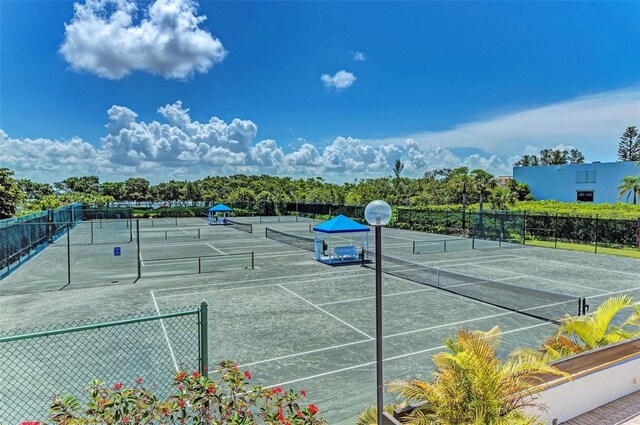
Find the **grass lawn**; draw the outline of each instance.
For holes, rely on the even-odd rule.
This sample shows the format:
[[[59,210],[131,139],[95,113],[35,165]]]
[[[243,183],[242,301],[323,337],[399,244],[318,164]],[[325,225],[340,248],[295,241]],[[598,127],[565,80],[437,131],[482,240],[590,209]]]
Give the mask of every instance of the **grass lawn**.
[[[613,248],[598,246],[597,253],[621,256],[635,258],[640,258],[640,249],[636,248]],[[574,251],[595,253],[595,245],[590,245],[557,241],[557,247],[556,248]],[[533,240],[527,239],[526,244],[528,245],[553,248],[556,246],[553,241]]]

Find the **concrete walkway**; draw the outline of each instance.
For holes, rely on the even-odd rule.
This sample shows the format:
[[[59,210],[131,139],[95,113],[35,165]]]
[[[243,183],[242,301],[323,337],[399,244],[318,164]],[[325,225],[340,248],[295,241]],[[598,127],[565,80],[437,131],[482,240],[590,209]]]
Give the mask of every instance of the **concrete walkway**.
[[[598,408],[563,423],[567,425],[640,425],[640,391],[635,392],[620,398]]]

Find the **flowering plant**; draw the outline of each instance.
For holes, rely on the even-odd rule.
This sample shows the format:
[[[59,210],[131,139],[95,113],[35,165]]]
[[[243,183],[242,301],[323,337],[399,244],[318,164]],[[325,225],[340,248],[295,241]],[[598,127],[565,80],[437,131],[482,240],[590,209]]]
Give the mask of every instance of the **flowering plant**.
[[[56,397],[50,409],[49,419],[52,424],[69,425],[100,424],[179,424],[186,423],[219,425],[223,424],[244,425],[272,424],[293,425],[317,425],[327,423],[317,415],[320,411],[315,404],[301,405],[300,400],[308,394],[303,389],[300,393],[280,388],[265,388],[259,385],[250,386],[251,372],[239,370],[236,363],[224,360],[209,377],[198,372],[189,373],[185,371],[177,372],[174,379],[175,389],[166,399],[158,399],[152,391],[144,387],[142,379],[138,378],[133,386],[128,387],[120,383],[110,386],[99,380],[92,381],[89,391],[91,399],[83,409],[75,396]]]

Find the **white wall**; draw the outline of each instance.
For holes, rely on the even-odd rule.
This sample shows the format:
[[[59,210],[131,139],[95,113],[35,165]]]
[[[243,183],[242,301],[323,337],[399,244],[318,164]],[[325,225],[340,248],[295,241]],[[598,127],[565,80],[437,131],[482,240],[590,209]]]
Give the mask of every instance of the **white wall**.
[[[536,409],[529,409],[528,412],[538,416],[546,424],[559,424],[640,389],[640,353],[624,362],[574,379],[573,381],[566,382],[536,394],[536,402],[546,406],[547,412]]]

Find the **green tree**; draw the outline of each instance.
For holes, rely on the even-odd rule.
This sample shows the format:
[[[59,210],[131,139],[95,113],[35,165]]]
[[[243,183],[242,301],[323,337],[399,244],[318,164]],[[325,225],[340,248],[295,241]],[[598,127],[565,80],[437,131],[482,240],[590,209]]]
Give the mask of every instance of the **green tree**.
[[[124,182],[106,182],[101,185],[100,191],[102,195],[107,196],[111,196],[115,201],[120,202],[125,201],[125,187]]]
[[[626,192],[627,196],[626,199],[628,203],[628,201],[630,196],[633,196],[633,204],[636,205],[636,199],[639,194],[640,196],[640,175],[636,176],[626,176],[622,178],[621,183],[618,187],[619,194],[617,195],[619,200]]]
[[[135,201],[137,206],[139,206],[141,202],[146,201],[149,197],[149,192],[150,182],[143,178],[129,178],[124,182],[124,186],[125,198],[129,201]]]
[[[585,162],[585,158],[583,154],[579,150],[575,149],[571,149],[569,152],[569,162],[572,164],[582,164]]]
[[[0,219],[4,219],[12,217],[16,213],[17,207],[24,198],[24,194],[20,189],[18,182],[13,178],[14,172],[6,168],[0,168]]]
[[[520,160],[518,160],[515,164],[514,162],[514,166],[518,167],[533,166],[538,166],[539,164],[539,160],[537,156],[535,155],[523,155]]]
[[[483,204],[489,192],[492,188],[496,186],[496,182],[493,175],[485,171],[480,169],[476,169],[471,172],[471,180],[476,191],[479,195],[480,199],[479,200],[479,208],[482,212],[483,208]]]
[[[28,179],[21,179],[17,181],[21,191],[25,194],[26,199],[30,200],[39,199],[45,196],[53,194],[53,188],[50,184],[46,183],[40,183],[34,182]]]
[[[640,135],[636,127],[637,126],[631,126],[626,129],[624,133],[620,138],[618,150],[618,159],[621,161],[640,161]]]
[[[516,199],[516,193],[512,192],[509,187],[505,186],[496,186],[490,190],[488,198],[491,208],[495,210],[507,210],[515,203]]]
[[[400,178],[401,172],[402,172],[404,168],[404,164],[399,160],[401,159],[396,159],[393,170],[396,181],[397,180]]]
[[[445,342],[446,350],[431,357],[436,368],[433,381],[428,382],[416,379],[410,381],[402,380],[391,380],[387,386],[388,390],[399,394],[400,398],[409,403],[419,405],[410,414],[404,423],[416,425],[431,424],[453,425],[458,424],[487,424],[498,425],[531,424],[535,423],[535,418],[523,412],[523,408],[535,405],[531,392],[532,388],[540,382],[538,374],[566,375],[546,363],[527,353],[514,353],[506,360],[502,361],[496,352],[499,348],[501,331],[497,326],[487,332],[459,330],[454,338],[448,338]]]
[[[100,188],[99,179],[97,176],[82,176],[80,177],[69,177],[60,182],[53,183],[55,188],[62,192],[73,192],[89,194],[94,194],[99,193]]]

